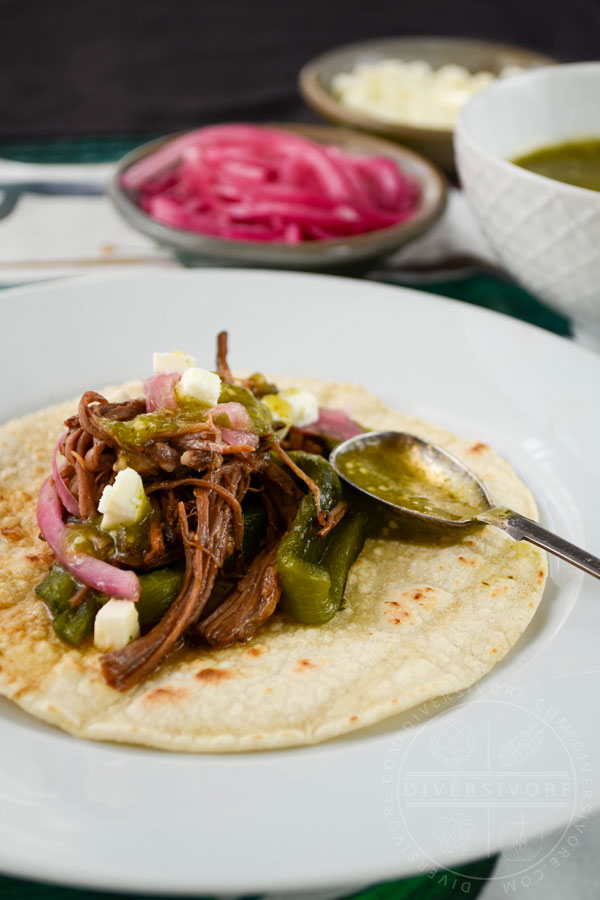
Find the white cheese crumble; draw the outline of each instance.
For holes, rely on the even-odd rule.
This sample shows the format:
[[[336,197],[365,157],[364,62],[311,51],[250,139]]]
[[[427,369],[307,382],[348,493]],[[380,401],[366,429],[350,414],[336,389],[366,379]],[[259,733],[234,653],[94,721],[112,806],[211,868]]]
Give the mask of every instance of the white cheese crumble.
[[[522,70],[517,66],[505,66],[497,77],[489,71],[472,72],[460,65],[448,64],[436,69],[423,60],[407,62],[396,59],[387,59],[374,63],[357,64],[351,72],[337,74],[332,81],[332,92],[345,105],[372,117],[391,122],[442,128],[452,128],[463,104],[473,95],[499,78],[504,78]]]
[[[99,512],[103,514],[101,525],[102,530],[109,530],[121,525],[134,524],[141,520],[148,507],[148,501],[140,475],[132,467],[127,467],[118,473],[113,484],[105,486],[98,505]]]
[[[286,401],[290,408],[291,421],[294,426],[303,427],[315,422],[319,417],[319,405],[316,396],[310,392],[298,389],[289,389],[279,392],[278,397]]]
[[[195,367],[190,367],[184,371],[175,389],[178,396],[182,398],[189,397],[214,407],[218,402],[221,389],[221,380],[218,375],[207,370]]]
[[[107,400],[112,403],[120,403],[128,400],[140,398],[144,396],[143,387],[141,381],[132,381],[124,387],[117,387],[107,392],[104,392]]]
[[[179,350],[174,351],[165,353],[157,352],[153,354],[153,365],[155,375],[164,374],[181,374],[188,368],[197,366],[195,358]]]
[[[96,616],[94,626],[94,643],[97,649],[104,652],[121,649],[140,635],[139,617],[135,602],[112,598],[103,605]]]

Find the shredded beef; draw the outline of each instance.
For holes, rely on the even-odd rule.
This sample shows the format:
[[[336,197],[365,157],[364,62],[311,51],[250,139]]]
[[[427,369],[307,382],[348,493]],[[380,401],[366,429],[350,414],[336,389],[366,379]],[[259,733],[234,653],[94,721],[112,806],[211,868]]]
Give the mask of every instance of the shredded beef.
[[[207,434],[206,432],[196,433],[190,433],[179,435],[171,439],[172,444],[178,451],[197,450],[205,452],[213,452],[213,446],[216,441],[217,434],[216,429],[213,434]]]
[[[322,528],[318,532],[318,537],[324,537],[340,522],[347,512],[348,504],[344,501],[340,501],[331,511],[328,515]]]
[[[103,462],[102,458],[102,454],[106,446],[105,442],[97,439],[98,438],[93,438],[93,442],[91,448],[86,453],[84,459],[86,469],[90,471],[99,471],[102,467]],[[104,460],[105,464],[112,465],[112,460],[108,461]]]
[[[297,511],[302,493],[289,473],[275,462],[270,455],[265,454],[259,463],[258,470],[261,478],[263,503],[267,512],[268,530],[268,537],[280,536],[290,528]]]
[[[105,654],[101,663],[104,676],[108,683],[117,689],[124,690],[140,682],[157,667],[187,629],[198,620],[211,593],[215,578],[226,557],[228,532],[232,519],[232,505],[215,491],[196,488],[195,508],[191,515],[186,512],[184,504],[180,502],[178,509],[186,557],[186,573],[180,592],[160,622],[148,633],[120,650]],[[221,486],[239,502],[247,491],[250,480],[249,467],[242,462],[237,462],[205,476],[207,484]],[[195,531],[190,530],[190,519],[195,519]]]
[[[117,421],[128,421],[136,416],[146,412],[146,400],[143,398],[136,398],[117,403],[109,403],[98,408],[98,414],[104,418]]]
[[[78,408],[78,418],[80,426],[89,434],[110,445],[114,446],[118,445],[118,442],[107,428],[103,426],[98,420],[98,404],[104,407],[109,405],[105,397],[98,393],[93,391],[87,391],[82,396]],[[91,408],[94,403],[95,409]]]
[[[174,472],[180,461],[180,456],[177,450],[164,441],[156,441],[144,448],[147,459],[164,471],[170,473]]]
[[[307,434],[298,428],[292,427],[289,431],[287,437],[281,442],[283,447],[287,451],[291,450],[294,451],[298,450],[320,455],[324,455],[325,443],[325,439],[321,440],[316,436]]]
[[[247,641],[254,635],[264,621],[270,617],[274,611],[281,593],[281,587],[275,563],[278,544],[263,550],[255,559],[235,588],[213,612],[199,623],[197,633],[208,644],[213,647],[225,647],[237,642]]]
[[[161,432],[160,440],[148,440],[134,448],[122,445],[105,421],[126,422],[147,411],[144,398],[111,404],[100,394],[89,390],[81,398],[77,414],[66,420],[67,432],[60,446],[65,459],[62,476],[79,505],[81,518],[88,521],[96,517],[99,499],[106,485],[113,482],[117,472],[130,465],[141,475],[151,506],[147,547],[118,551],[110,561],[145,572],[184,558],[185,574],[179,593],[159,623],[122,649],[102,656],[101,665],[106,682],[120,690],[128,689],[146,678],[184,638],[198,639],[215,648],[250,639],[275,609],[281,593],[275,556],[282,537],[291,527],[303,494],[296,480],[304,481],[319,508],[319,488],[290,458],[277,442],[262,437],[257,448],[225,443],[211,416],[174,428],[172,433]],[[266,514],[266,532],[253,560],[246,560],[242,551],[244,526],[241,502],[249,489],[260,495]],[[227,333],[218,335],[217,366],[222,381],[234,383],[227,361]],[[322,524],[329,530],[344,513],[340,506]],[[227,573],[210,599],[216,577],[229,557]],[[81,603],[87,588],[74,595],[73,604]],[[280,455],[283,466],[274,457],[274,452]]]
[[[194,450],[186,450],[181,454],[180,461],[181,465],[194,469],[200,470],[209,469],[218,469],[223,463],[223,456],[218,453],[214,453],[213,451],[193,449]]]
[[[296,476],[307,485],[308,489],[313,495],[317,512],[317,517],[320,523],[324,525],[324,514],[321,509],[320,500],[320,491],[316,483],[297,465],[293,461],[282,447],[276,441],[272,445],[273,451],[277,453]]]
[[[229,384],[233,383],[233,377],[227,361],[228,343],[228,335],[226,331],[221,331],[217,337],[217,356],[216,360],[217,364],[217,371],[221,380]]]

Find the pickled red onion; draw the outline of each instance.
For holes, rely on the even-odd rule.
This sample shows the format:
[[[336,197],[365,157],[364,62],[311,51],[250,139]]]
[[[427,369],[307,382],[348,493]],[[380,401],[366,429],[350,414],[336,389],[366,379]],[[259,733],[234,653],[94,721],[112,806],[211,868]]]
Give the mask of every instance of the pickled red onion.
[[[55,444],[52,456],[52,469],[56,491],[66,510],[73,515],[80,516],[80,511],[78,502],[67,487],[63,479],[57,463],[57,455],[59,446],[69,432],[64,432],[59,438]]]
[[[150,377],[144,381],[143,388],[147,406],[147,411],[152,412],[158,409],[166,409],[175,410],[177,407],[177,398],[175,394],[175,385],[182,378],[180,374],[172,373],[155,375]]]
[[[221,403],[210,409],[210,413],[213,418],[217,415],[225,414],[229,421],[229,427],[238,431],[251,431],[251,420],[248,412],[242,404],[234,401]]]
[[[234,429],[222,428],[220,431],[220,437],[225,443],[233,447],[244,447],[245,450],[250,449],[256,449],[259,444],[259,436],[252,432],[248,432]]]
[[[304,434],[328,437],[339,441],[343,441],[363,432],[364,430],[351,419],[344,410],[336,409],[329,409],[320,407],[319,412],[319,418],[314,422],[309,425],[299,428]]]
[[[129,168],[120,179],[123,187],[136,193],[139,205],[156,220],[171,227],[233,240],[294,243],[353,235],[389,227],[411,217],[417,208],[420,193],[417,181],[404,173],[393,160],[379,156],[355,156],[335,146],[323,146],[296,134],[248,125],[233,124],[200,129],[176,139]]]
[[[135,572],[122,570],[110,564],[83,553],[69,553],[64,546],[64,537],[67,525],[63,522],[59,498],[53,477],[49,476],[43,483],[38,495],[37,512],[37,521],[42,535],[60,563],[77,579],[87,585],[111,597],[137,601],[140,594],[140,582]]]

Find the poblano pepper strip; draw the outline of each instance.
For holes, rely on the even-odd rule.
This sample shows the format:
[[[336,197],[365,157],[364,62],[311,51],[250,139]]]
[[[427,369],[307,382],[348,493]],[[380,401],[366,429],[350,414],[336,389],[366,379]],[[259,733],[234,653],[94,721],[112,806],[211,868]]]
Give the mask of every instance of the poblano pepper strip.
[[[53,617],[52,622],[54,631],[61,640],[73,646],[78,646],[92,633],[95,616],[101,604],[100,599],[102,595],[95,591],[89,591],[80,604],[73,609],[70,605],[70,600],[82,585],[76,580],[60,564],[54,564],[46,577],[35,589],[36,593],[42,598],[48,607]]]
[[[107,596],[96,591],[90,591],[76,608],[71,608],[69,601],[75,593],[82,585],[71,576],[65,569],[58,565],[54,565],[47,576],[36,588],[36,592],[44,601],[52,614],[54,631],[62,640],[74,646],[81,644],[93,631],[95,616],[101,605],[109,600]],[[142,626],[154,624],[160,620],[177,595],[183,579],[184,571],[183,566],[172,566],[159,569],[140,575],[141,592],[137,607],[140,622]]]
[[[363,545],[368,524],[364,515],[347,516],[326,537],[319,537],[320,524],[317,519],[314,498],[309,494],[302,499],[291,529],[281,543],[277,555],[277,566],[282,586],[282,597],[280,603],[281,610],[303,624],[319,625],[329,620],[341,606],[348,571]],[[321,493],[321,507],[328,513],[342,499],[341,482],[332,467],[323,457],[302,452],[290,453],[293,459],[317,484]]]
[[[136,605],[141,626],[152,625],[159,622],[179,592],[184,576],[184,566],[173,566],[153,570],[139,576],[141,590],[139,599]]]
[[[266,511],[261,499],[260,495],[248,493],[242,503],[242,510],[244,527],[243,542],[242,548],[243,556],[246,561],[251,561],[258,551],[265,537],[267,525],[267,516]]]
[[[343,597],[349,570],[363,548],[368,529],[368,518],[362,513],[356,514],[347,514],[330,533],[327,546],[320,561],[320,565],[328,572],[330,579],[329,601],[332,610],[331,616],[343,605]]]
[[[46,604],[54,618],[69,608],[69,601],[76,592],[79,586],[78,582],[59,564],[54,564],[45,578],[35,589],[36,593]]]
[[[95,617],[101,605],[100,596],[96,591],[90,591],[76,608],[68,608],[53,619],[53,628],[58,637],[65,642],[73,646],[78,646],[93,633]]]

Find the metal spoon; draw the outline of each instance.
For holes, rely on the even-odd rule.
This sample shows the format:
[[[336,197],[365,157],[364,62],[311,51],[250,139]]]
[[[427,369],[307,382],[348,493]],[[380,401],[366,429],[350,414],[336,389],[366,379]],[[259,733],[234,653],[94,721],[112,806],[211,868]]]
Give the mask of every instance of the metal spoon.
[[[330,461],[341,478],[364,495],[399,513],[439,527],[454,529],[472,527],[478,523],[496,526],[516,541],[527,540],[571,564],[600,579],[600,559],[540,526],[537,522],[506,508],[494,507],[484,485],[470,469],[450,453],[437,445],[406,433],[390,431],[370,432],[353,437],[338,445],[331,454]],[[424,512],[386,500],[355,482],[344,467],[344,455],[350,451],[363,450],[376,447],[394,455],[394,460],[417,482],[422,481],[423,485],[433,485],[446,492],[449,498],[461,498],[453,508],[460,510],[461,501],[465,512],[446,516]]]

